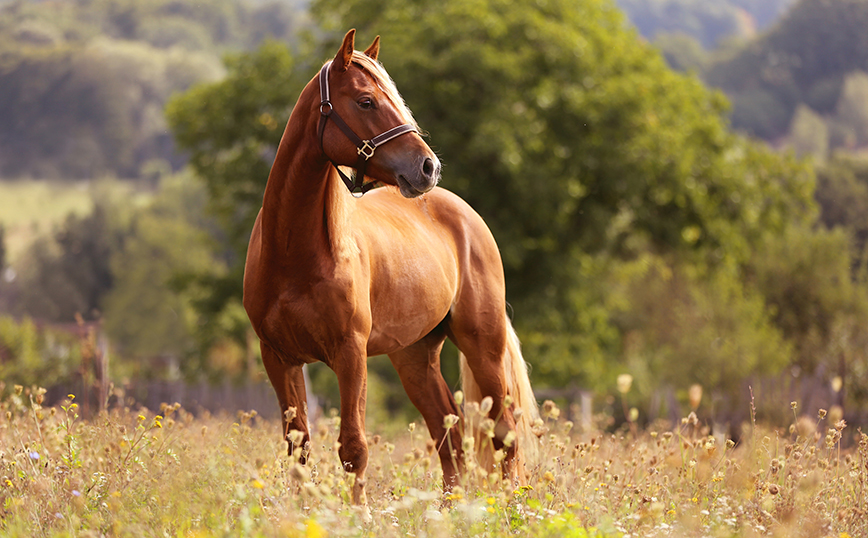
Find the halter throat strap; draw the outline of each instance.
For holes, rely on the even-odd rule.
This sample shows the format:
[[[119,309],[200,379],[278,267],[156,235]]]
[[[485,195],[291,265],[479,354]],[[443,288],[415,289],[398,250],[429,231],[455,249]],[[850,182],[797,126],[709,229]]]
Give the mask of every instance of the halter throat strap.
[[[340,116],[335,110],[331,102],[328,78],[331,61],[323,66],[319,74],[319,83],[321,98],[320,111],[321,115],[318,126],[318,135],[323,153],[337,171],[345,185],[354,196],[357,191],[361,196],[375,186],[375,182],[364,183],[365,171],[369,159],[374,155],[376,148],[404,134],[418,131],[410,124],[399,125],[367,140],[361,139]],[[326,124],[330,118],[335,124],[357,148],[358,159],[354,167],[356,172],[354,178],[350,178],[339,169],[337,164],[327,156],[323,143],[323,137]]]

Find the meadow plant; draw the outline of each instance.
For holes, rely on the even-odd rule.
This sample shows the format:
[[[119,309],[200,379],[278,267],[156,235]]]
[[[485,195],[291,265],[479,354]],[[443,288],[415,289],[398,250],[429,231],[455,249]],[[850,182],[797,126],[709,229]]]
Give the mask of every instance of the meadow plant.
[[[545,402],[535,431],[539,438],[539,460],[525,465],[523,482],[504,481],[496,467],[505,455],[494,447],[496,417],[488,417],[492,402],[465,402],[463,422],[450,418],[448,427],[460,428],[465,472],[453,490],[443,492],[437,441],[414,423],[388,439],[378,432],[369,433],[368,510],[349,504],[355,475],[344,472],[337,454],[340,419],[334,411],[312,425],[308,463],[300,465],[298,449],[288,456],[277,434],[281,426],[250,411],[231,416],[193,415],[176,404],[163,404],[159,411],[117,407],[82,421],[73,394],[56,407],[43,407],[44,391],[36,387],[0,389],[0,512],[0,534],[7,536],[124,536],[155,535],[190,536],[576,536],[865,536],[868,532],[868,435],[852,432],[842,418],[830,423],[830,412],[820,410],[810,418],[793,406],[793,424],[785,432],[757,426],[739,442],[713,433],[692,413],[672,428],[634,433],[632,424],[614,432],[576,428],[553,402]],[[490,452],[490,462],[476,456],[479,448]]]

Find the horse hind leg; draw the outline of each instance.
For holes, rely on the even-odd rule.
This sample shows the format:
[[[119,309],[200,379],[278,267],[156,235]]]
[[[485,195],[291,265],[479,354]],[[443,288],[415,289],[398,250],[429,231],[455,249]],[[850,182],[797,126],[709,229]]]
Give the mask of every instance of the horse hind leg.
[[[450,415],[461,416],[460,411],[441,373],[440,366],[440,353],[446,337],[444,327],[441,325],[421,340],[410,346],[389,355],[391,361],[398,373],[405,390],[414,406],[419,410],[423,417],[433,441],[436,445],[444,476],[444,487],[448,490],[457,484],[458,474],[462,467],[461,436],[456,426],[448,430],[444,425],[444,417]]]
[[[282,361],[275,351],[265,344],[261,343],[261,348],[263,363],[269,378],[277,396],[281,411],[283,430],[283,438],[288,444],[288,452],[291,456],[295,450],[301,450],[299,457],[299,463],[305,463],[310,444],[310,437],[307,419],[306,394],[302,365],[291,365]]]
[[[504,478],[524,480],[527,459],[535,457],[536,447],[530,426],[539,415],[536,402],[531,389],[526,366],[521,354],[518,340],[504,309],[500,318],[492,323],[488,312],[461,316],[456,310],[449,327],[450,337],[461,352],[462,389],[468,402],[480,402],[486,397],[492,398],[492,407],[487,416],[496,420],[493,441],[494,450],[503,449],[505,454],[502,466]],[[490,449],[479,451],[480,464],[488,469],[493,463],[493,455]],[[504,441],[511,431],[515,439],[507,445]],[[510,406],[504,406],[509,395]]]

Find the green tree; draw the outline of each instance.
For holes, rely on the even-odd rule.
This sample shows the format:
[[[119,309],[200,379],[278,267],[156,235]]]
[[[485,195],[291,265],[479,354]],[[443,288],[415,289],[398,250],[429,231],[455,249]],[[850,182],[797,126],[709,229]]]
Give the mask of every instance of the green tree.
[[[192,302],[197,296],[179,292],[176,285],[177,274],[189,272],[221,272],[220,264],[213,259],[210,239],[206,229],[196,220],[204,211],[206,196],[203,189],[186,176],[164,176],[158,194],[148,206],[136,210],[131,217],[122,246],[111,253],[110,263],[114,284],[103,300],[105,325],[108,336],[124,357],[139,359],[138,375],[176,375],[182,371],[189,374],[203,373],[208,370],[207,365],[195,359],[198,351],[199,319],[192,307]],[[169,371],[162,372],[151,367],[146,361],[159,358],[169,364]]]
[[[103,203],[96,202],[92,214],[82,217],[70,215],[51,237],[38,239],[30,248],[22,265],[19,287],[20,293],[18,309],[23,313],[44,320],[62,322],[73,322],[77,313],[87,319],[99,318],[103,296],[112,288],[113,278],[109,263],[111,252],[119,240],[109,222],[108,209]]]
[[[838,121],[851,131],[854,144],[860,146],[868,145],[868,72],[858,71],[849,74],[845,77],[843,86],[836,110]]]
[[[166,115],[178,145],[190,153],[190,166],[204,182],[209,196],[211,212],[216,215],[226,234],[224,259],[230,268],[226,275],[203,274],[188,281],[209,287],[212,291],[211,297],[198,303],[201,310],[212,316],[240,305],[243,267],[249,234],[259,209],[272,160],[291,109],[310,73],[299,74],[296,61],[286,46],[275,41],[268,41],[253,52],[228,56],[226,60],[228,73],[226,78],[216,83],[198,86],[183,94],[175,96],[167,105]],[[236,327],[234,333],[243,335],[242,327]]]
[[[829,130],[825,120],[819,115],[805,105],[799,105],[791,123],[789,141],[796,154],[800,156],[814,156],[821,160],[825,158],[829,150]]]

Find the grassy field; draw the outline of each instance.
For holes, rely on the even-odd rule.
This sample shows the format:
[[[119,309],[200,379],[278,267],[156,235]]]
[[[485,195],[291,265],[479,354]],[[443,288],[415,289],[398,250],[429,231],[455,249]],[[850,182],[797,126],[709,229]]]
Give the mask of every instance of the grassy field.
[[[37,236],[51,232],[53,226],[63,221],[68,214],[86,215],[93,208],[88,182],[33,181],[0,181],[0,222],[6,229],[6,240],[10,261],[14,262]]]
[[[507,484],[470,464],[462,486],[445,495],[440,491],[440,470],[424,427],[410,425],[394,436],[370,432],[370,461],[367,482],[370,515],[346,502],[352,478],[341,470],[335,450],[339,417],[325,418],[312,428],[313,458],[303,467],[286,455],[278,437],[279,426],[246,411],[235,417],[195,417],[174,405],[164,405],[162,411],[116,409],[88,421],[77,418],[78,408],[72,396],[58,408],[42,408],[40,391],[6,387],[0,410],[0,536],[294,536],[316,538],[331,536],[546,536],[557,537],[626,536],[866,536],[868,525],[866,482],[868,475],[868,437],[847,428],[843,421],[831,425],[824,411],[796,419],[790,433],[782,434],[750,427],[741,443],[708,436],[692,415],[672,429],[632,433],[577,432],[552,405],[545,405],[540,461],[534,466],[527,484]],[[852,449],[842,449],[842,438],[855,438]]]
[[[131,183],[111,180],[87,181],[16,180],[12,181],[0,180],[0,222],[5,228],[5,236],[10,262],[14,263],[37,237],[48,234],[71,214],[82,216],[90,213],[93,207],[93,189],[105,189],[117,195],[128,195],[134,188]]]

